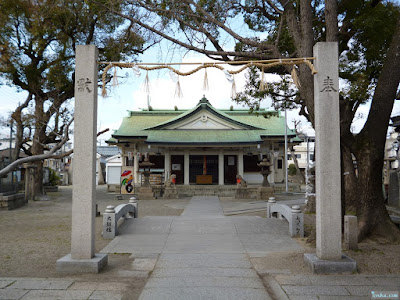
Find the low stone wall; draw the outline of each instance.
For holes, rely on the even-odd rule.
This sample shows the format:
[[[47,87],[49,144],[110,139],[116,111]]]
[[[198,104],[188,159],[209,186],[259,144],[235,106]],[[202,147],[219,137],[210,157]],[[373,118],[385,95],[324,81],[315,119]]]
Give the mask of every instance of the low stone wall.
[[[226,185],[222,186],[214,185],[176,185],[176,189],[178,197],[181,198],[196,196],[208,196],[231,197],[235,197],[236,193],[236,184],[234,185]],[[271,191],[265,191],[260,196],[260,186],[256,185],[250,185],[246,188],[247,190],[246,195],[249,195],[243,198],[252,199],[267,199],[272,196],[276,193],[280,193],[285,191],[285,186],[279,186],[275,185],[271,187]],[[112,192],[119,193],[119,185],[115,184],[107,184],[107,191]],[[289,185],[289,192],[301,192],[300,186],[295,186]],[[160,186],[153,187],[153,191],[156,197],[160,196]],[[139,186],[135,186],[135,190],[138,191]],[[162,192],[165,192],[164,187]]]
[[[5,194],[0,194],[0,210],[11,210],[24,206],[26,202],[25,201],[25,194],[21,193],[13,194],[3,193]]]
[[[43,186],[44,191],[45,193],[48,192],[58,192],[58,186]]]

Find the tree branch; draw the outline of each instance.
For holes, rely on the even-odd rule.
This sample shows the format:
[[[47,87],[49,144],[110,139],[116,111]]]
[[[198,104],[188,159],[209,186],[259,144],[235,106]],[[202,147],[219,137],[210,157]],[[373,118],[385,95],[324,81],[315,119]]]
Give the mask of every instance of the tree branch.
[[[39,155],[35,155],[23,158],[18,159],[4,168],[0,170],[0,178],[4,176],[12,171],[17,167],[22,164],[32,162],[38,161],[51,158],[58,159],[69,155],[73,153],[73,149],[67,152],[59,154],[54,153],[61,148],[69,139],[69,135],[68,134],[69,128],[73,121],[73,117],[67,124],[64,130],[64,135],[61,141],[54,147],[47,152],[43,154]],[[97,133],[97,137],[106,132],[110,130],[107,128]]]

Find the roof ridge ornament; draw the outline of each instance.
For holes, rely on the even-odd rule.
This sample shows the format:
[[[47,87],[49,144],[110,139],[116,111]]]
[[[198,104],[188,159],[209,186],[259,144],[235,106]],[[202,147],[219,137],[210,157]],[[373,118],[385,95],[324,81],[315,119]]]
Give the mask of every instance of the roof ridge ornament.
[[[204,94],[203,97],[200,99],[199,104],[207,104],[211,105],[209,101],[205,96]]]

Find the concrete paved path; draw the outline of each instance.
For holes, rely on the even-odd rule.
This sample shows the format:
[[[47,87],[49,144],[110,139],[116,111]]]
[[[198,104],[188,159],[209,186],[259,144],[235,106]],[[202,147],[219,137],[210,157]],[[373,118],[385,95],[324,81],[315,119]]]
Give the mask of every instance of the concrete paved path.
[[[143,264],[151,265],[155,263],[155,268],[141,295],[141,299],[271,299],[250,262],[248,257],[263,256],[270,252],[281,251],[295,251],[301,248],[288,236],[288,223],[281,220],[243,216],[225,217],[218,197],[193,197],[180,217],[147,217],[128,220],[119,229],[120,234],[107,246],[101,251],[105,253],[130,253]]]

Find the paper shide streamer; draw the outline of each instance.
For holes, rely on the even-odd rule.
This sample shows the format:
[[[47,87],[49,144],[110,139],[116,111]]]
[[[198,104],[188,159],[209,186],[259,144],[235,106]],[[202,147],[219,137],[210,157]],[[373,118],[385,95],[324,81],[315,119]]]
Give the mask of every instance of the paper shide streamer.
[[[202,63],[172,63],[168,64],[142,63],[106,62],[99,62],[99,64],[107,64],[102,75],[102,96],[107,97],[106,85],[107,79],[107,73],[109,69],[114,67],[114,75],[112,81],[113,86],[118,86],[117,68],[132,68],[133,73],[138,78],[141,74],[141,70],[147,71],[144,86],[145,91],[149,96],[150,92],[150,85],[148,75],[148,71],[166,69],[170,69],[170,76],[176,84],[175,96],[183,97],[179,77],[180,76],[189,76],[204,68],[204,72],[203,90],[209,90],[207,68],[216,68],[224,72],[227,80],[232,84],[231,93],[232,98],[236,98],[236,85],[234,75],[238,74],[250,67],[256,67],[261,69],[260,91],[264,91],[267,90],[267,83],[264,78],[266,69],[281,65],[292,66],[291,74],[294,83],[298,88],[301,87],[296,68],[300,65],[303,64],[307,65],[314,76],[317,72],[310,60],[316,59],[312,57],[307,58],[300,58],[280,59],[252,61],[244,61],[236,62],[232,61],[228,62]],[[182,65],[199,65],[191,71],[186,72],[182,72],[172,67],[172,66],[177,64]],[[238,69],[229,71],[223,68],[221,65],[226,64],[234,64],[237,63],[242,66]]]

